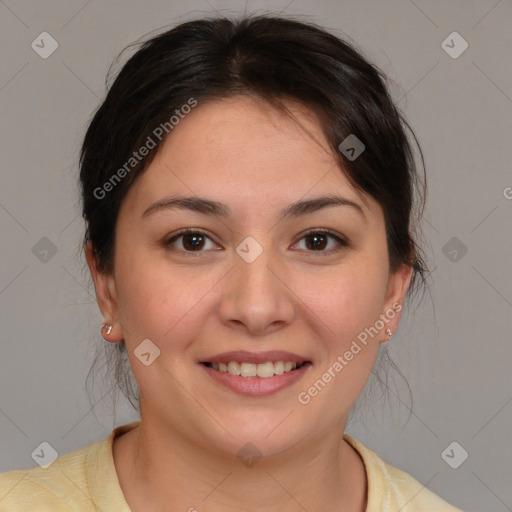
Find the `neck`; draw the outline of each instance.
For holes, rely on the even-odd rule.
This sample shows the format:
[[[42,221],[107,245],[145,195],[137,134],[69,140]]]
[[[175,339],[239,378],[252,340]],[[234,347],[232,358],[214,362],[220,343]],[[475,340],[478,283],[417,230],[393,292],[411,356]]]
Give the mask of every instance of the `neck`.
[[[187,435],[142,419],[140,426],[116,439],[114,443],[114,459],[119,480],[129,506],[133,512],[169,509],[186,511],[233,512],[243,510],[272,512],[326,510],[342,510],[348,512],[365,512],[367,489],[365,467],[356,451],[339,435],[323,435],[314,440],[296,445],[283,453],[258,459],[242,458],[199,445]]]

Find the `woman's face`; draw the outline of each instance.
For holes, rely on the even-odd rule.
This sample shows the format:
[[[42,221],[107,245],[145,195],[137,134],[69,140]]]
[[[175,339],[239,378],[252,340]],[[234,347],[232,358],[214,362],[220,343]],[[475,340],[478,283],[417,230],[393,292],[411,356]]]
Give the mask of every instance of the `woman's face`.
[[[317,122],[310,112],[296,104],[287,104],[304,128],[265,104],[244,96],[200,104],[179,122],[145,173],[133,184],[121,207],[116,228],[114,274],[94,274],[100,306],[107,321],[115,325],[110,341],[125,340],[130,363],[141,392],[141,420],[183,436],[206,448],[235,453],[249,441],[265,454],[278,453],[298,443],[323,438],[327,433],[342,434],[349,410],[367,382],[386,329],[397,330],[400,306],[410,281],[410,266],[390,276],[383,212],[375,200],[356,191],[340,171]],[[203,363],[227,362],[231,371],[251,375],[253,369],[266,377],[243,377],[211,368]],[[291,364],[255,365],[268,361],[308,362],[300,368],[283,373]],[[343,198],[337,203],[305,203],[325,196]],[[195,198],[179,207],[168,202],[179,195]],[[199,199],[217,203],[218,209],[199,203]],[[183,229],[193,232],[180,237]]]

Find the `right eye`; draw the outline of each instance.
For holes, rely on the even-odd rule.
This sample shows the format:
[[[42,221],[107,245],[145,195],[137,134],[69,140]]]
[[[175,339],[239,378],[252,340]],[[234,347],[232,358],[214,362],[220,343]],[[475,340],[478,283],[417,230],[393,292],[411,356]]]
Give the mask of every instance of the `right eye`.
[[[172,251],[176,251],[188,253],[195,252],[206,252],[203,250],[207,240],[213,243],[213,242],[209,236],[202,232],[191,228],[187,228],[174,235],[169,239],[164,242],[164,245]],[[176,248],[177,242],[182,248]]]

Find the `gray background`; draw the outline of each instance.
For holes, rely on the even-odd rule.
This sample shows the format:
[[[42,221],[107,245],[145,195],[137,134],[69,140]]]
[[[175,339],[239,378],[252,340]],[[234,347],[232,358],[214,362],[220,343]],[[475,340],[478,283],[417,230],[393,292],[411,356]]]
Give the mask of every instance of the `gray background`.
[[[354,39],[396,84],[391,91],[416,132],[425,153],[430,188],[423,230],[432,273],[429,296],[406,317],[389,348],[411,386],[415,402],[408,423],[407,395],[392,391],[388,402],[369,401],[347,430],[392,464],[408,472],[444,498],[467,511],[512,511],[512,380],[511,376],[512,282],[510,278],[512,201],[511,142],[512,86],[512,2],[508,0],[457,1],[453,0],[333,1],[229,1],[59,1],[0,0],[0,84],[1,140],[0,231],[1,235],[0,302],[1,353],[0,364],[0,471],[34,467],[31,452],[43,441],[48,441],[61,455],[106,437],[114,426],[137,419],[136,413],[122,403],[115,416],[107,389],[99,384],[93,410],[84,391],[84,381],[100,337],[101,320],[83,257],[77,253],[83,230],[78,201],[77,174],[78,149],[89,117],[105,94],[105,75],[112,60],[125,45],[158,28],[218,11],[225,13],[268,11],[300,16]],[[60,46],[48,59],[42,59],[30,46],[42,31],[48,31]],[[452,469],[440,455],[455,440],[470,454],[458,469]],[[467,50],[455,60],[440,45],[455,30],[470,44]],[[58,248],[55,255],[38,252],[36,244],[45,236]],[[456,460],[462,452],[457,447],[451,459]]]

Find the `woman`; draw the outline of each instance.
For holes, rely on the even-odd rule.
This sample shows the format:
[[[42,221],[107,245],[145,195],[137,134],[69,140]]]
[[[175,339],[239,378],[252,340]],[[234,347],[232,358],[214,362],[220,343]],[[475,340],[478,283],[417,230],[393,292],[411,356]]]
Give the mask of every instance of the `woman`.
[[[140,421],[116,428],[108,439],[60,457],[47,467],[7,473],[0,477],[0,510],[105,511],[293,511],[306,510],[444,512],[457,510],[405,473],[384,463],[375,453],[344,433],[349,412],[364,388],[382,346],[397,329],[404,302],[426,270],[413,236],[412,211],[422,192],[402,118],[386,91],[383,74],[349,45],[315,25],[263,15],[234,21],[222,18],[187,22],[146,42],[124,66],[88,128],[80,157],[83,212],[87,225],[84,247],[103,318],[102,336],[126,354],[139,389]]]

